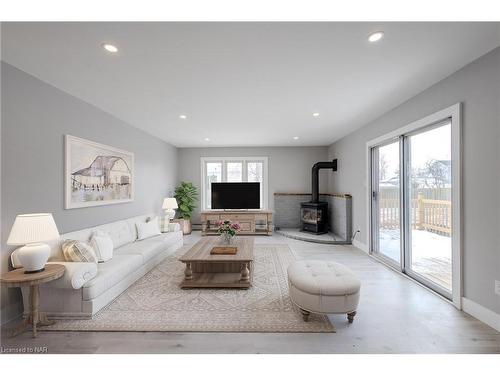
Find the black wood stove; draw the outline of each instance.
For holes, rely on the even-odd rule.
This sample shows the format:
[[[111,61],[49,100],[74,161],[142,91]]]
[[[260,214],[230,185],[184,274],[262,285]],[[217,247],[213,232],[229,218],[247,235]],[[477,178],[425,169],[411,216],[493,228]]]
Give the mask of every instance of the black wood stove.
[[[317,162],[312,168],[312,198],[310,202],[302,202],[300,212],[301,218],[302,230],[318,234],[323,234],[328,232],[328,202],[319,202],[319,170],[327,168],[337,172],[337,159],[335,159],[330,162]]]

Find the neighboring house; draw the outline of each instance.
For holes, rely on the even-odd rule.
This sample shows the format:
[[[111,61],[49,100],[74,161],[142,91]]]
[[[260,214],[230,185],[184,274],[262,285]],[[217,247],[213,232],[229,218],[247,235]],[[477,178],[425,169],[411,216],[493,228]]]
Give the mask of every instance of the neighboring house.
[[[380,182],[380,187],[394,187],[399,185],[399,176],[395,176],[388,179],[381,181]]]
[[[131,172],[127,164],[123,158],[115,156],[97,156],[89,167],[77,171],[72,173],[73,185],[96,185],[125,184],[130,184]]]

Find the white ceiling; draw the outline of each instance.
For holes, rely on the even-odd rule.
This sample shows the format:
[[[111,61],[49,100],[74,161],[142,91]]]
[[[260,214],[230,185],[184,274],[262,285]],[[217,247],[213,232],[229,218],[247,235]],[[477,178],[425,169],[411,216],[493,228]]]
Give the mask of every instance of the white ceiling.
[[[180,147],[327,145],[374,119],[482,55],[500,45],[500,23],[11,23],[2,25],[2,60],[104,110],[130,124]],[[367,34],[382,29],[386,37],[378,43],[372,44],[367,41]],[[105,41],[117,45],[120,52],[112,56],[99,46]],[[312,118],[312,112],[320,112],[320,118]],[[187,120],[179,120],[179,114],[187,114]]]

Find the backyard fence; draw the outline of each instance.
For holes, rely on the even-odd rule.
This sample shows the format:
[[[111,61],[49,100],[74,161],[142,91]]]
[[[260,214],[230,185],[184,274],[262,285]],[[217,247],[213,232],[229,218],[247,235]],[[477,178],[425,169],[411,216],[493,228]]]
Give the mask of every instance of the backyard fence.
[[[418,190],[416,198],[411,199],[411,218],[412,228],[422,230],[428,231],[447,236],[451,236],[451,199],[432,199],[426,198],[433,194],[442,197],[446,197],[446,192],[442,192],[426,193]],[[399,191],[396,189],[381,189],[379,193],[379,208],[380,220],[379,224],[381,229],[394,229],[399,228],[400,224],[399,207]]]

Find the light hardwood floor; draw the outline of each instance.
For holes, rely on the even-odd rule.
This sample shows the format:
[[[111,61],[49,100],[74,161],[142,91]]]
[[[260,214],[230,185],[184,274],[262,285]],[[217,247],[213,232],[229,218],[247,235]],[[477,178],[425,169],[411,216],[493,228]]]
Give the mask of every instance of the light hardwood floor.
[[[337,333],[279,333],[196,333],[136,332],[41,332],[38,338],[32,339],[29,332],[14,338],[7,338],[4,331],[0,340],[2,348],[24,347],[47,347],[48,353],[500,353],[500,333],[465,313],[456,310],[452,305],[413,282],[384,266],[353,246],[325,245],[292,240],[276,234],[270,237],[255,237],[256,243],[288,243],[298,258],[332,260],[348,265],[362,280],[360,305],[354,323],[349,325],[344,315],[331,315],[330,319],[336,327]],[[185,237],[186,243],[194,243],[200,236],[200,231]]]

